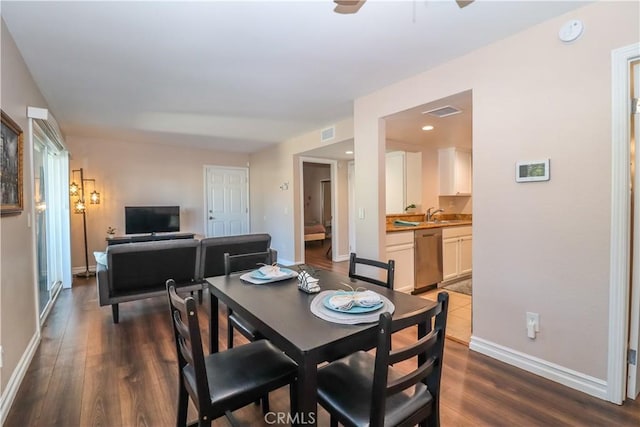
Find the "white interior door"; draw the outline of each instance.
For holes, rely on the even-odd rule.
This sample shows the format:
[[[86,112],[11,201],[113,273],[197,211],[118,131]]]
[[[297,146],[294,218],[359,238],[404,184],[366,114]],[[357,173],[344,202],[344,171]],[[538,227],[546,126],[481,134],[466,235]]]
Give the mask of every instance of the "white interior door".
[[[630,136],[631,142],[631,146],[635,148],[635,170],[634,179],[633,236],[632,282],[631,295],[631,306],[629,324],[629,348],[631,353],[635,352],[635,361],[631,360],[628,364],[627,396],[632,399],[636,399],[640,391],[640,370],[638,366],[639,359],[638,354],[640,339],[640,170],[638,167],[640,164],[640,151],[639,142],[637,137],[640,131],[640,112],[636,111],[631,118],[631,131]],[[633,98],[637,99],[640,98],[640,61],[636,61],[631,64],[631,73],[634,91]]]
[[[248,169],[211,166],[205,167],[206,189],[206,237],[216,237],[249,233],[248,186]]]

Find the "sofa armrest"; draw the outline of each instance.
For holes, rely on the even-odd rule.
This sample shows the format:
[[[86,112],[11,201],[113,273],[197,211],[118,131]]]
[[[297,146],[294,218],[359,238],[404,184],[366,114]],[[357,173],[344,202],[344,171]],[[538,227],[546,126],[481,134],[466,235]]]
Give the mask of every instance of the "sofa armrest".
[[[110,304],[109,299],[109,271],[107,266],[98,263],[96,271],[96,277],[99,305],[101,306],[105,306]]]

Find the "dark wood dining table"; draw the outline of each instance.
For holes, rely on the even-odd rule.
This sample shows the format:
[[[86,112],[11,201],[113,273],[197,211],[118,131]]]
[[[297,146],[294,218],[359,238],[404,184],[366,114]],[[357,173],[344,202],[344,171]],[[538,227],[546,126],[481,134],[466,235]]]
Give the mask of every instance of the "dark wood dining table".
[[[207,278],[211,304],[209,349],[217,353],[219,336],[218,302],[222,302],[251,323],[263,335],[295,361],[298,365],[298,420],[300,424],[315,425],[317,421],[317,364],[334,359],[338,355],[345,355],[362,349],[366,350],[375,347],[375,323],[348,325],[333,323],[315,316],[310,310],[310,305],[316,294],[308,294],[298,289],[298,282],[296,278],[266,284],[254,285],[241,280],[242,273]],[[330,271],[318,270],[313,274],[320,279],[319,284],[322,290],[343,290],[347,289],[342,283],[373,290],[387,297],[395,306],[394,318],[405,315],[423,307],[434,307],[436,303],[426,299],[355,280]],[[427,333],[431,326],[425,324],[418,328],[418,338]]]

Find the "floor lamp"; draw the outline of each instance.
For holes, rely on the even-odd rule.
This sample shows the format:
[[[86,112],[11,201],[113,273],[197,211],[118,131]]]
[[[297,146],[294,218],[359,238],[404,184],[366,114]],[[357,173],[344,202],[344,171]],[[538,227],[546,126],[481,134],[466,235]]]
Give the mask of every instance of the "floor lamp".
[[[85,271],[77,274],[76,277],[88,278],[94,276],[96,273],[89,270],[87,233],[86,218],[85,184],[87,182],[93,182],[93,190],[90,194],[90,204],[100,204],[100,194],[95,189],[95,179],[85,179],[83,171],[81,167],[80,169],[72,170],[72,177],[77,172],[79,172],[80,178],[79,184],[72,180],[70,187],[70,195],[77,198],[74,204],[74,212],[82,215],[84,244],[85,267]]]

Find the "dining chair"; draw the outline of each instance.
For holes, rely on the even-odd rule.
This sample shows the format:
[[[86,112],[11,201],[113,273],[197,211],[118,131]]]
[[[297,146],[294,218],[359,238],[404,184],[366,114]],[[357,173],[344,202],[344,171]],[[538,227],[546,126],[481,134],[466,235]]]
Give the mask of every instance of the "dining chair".
[[[174,280],[168,279],[166,285],[178,360],[179,382],[178,405],[176,426],[187,426],[187,416],[189,397],[198,411],[197,426],[210,426],[213,420],[225,415],[234,426],[236,423],[231,412],[254,402],[267,393],[289,384],[291,412],[295,413],[297,409],[297,394],[296,385],[297,365],[267,340],[260,340],[236,348],[214,353],[204,356],[198,320],[197,305],[193,297],[183,298],[177,294]]]
[[[271,265],[276,259],[277,255],[275,251],[269,249],[266,251],[232,255],[228,253],[224,253],[224,264],[225,276],[232,273],[242,271],[259,268],[261,264]],[[236,329],[250,341],[255,341],[264,337],[248,321],[232,311],[230,308],[227,308],[227,348],[233,348],[234,334],[234,329]]]
[[[386,263],[380,261],[362,258],[357,257],[355,253],[350,253],[349,270],[349,277],[391,289],[393,289],[395,266],[395,260],[390,260]],[[386,271],[386,281],[362,275],[358,273],[358,265],[362,265],[372,267]]]
[[[357,426],[368,425],[372,427],[391,426],[439,426],[439,397],[448,306],[448,293],[440,292],[436,307],[415,312],[396,320],[387,312],[381,314],[377,328],[377,345],[375,355],[361,351],[330,363],[318,370],[318,401],[330,413],[331,427],[337,427],[338,422],[346,426]],[[391,339],[393,333],[417,325],[426,325],[428,334],[409,345],[391,351]],[[411,359],[417,359],[417,363],[410,362],[410,366],[414,368],[408,372],[399,369],[396,364]],[[431,328],[434,317],[436,322]]]

